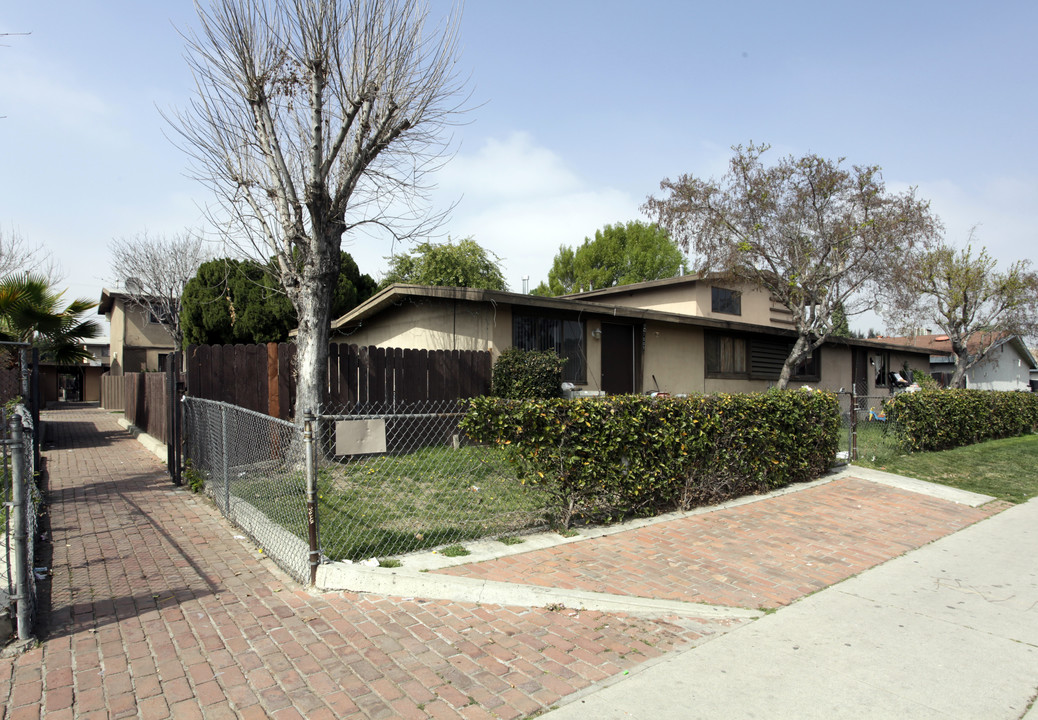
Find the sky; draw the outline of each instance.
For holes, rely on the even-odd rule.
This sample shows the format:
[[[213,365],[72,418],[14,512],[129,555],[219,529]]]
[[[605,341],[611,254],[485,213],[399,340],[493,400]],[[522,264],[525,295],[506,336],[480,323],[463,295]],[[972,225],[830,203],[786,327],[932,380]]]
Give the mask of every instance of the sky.
[[[512,291],[544,281],[560,244],[575,246],[604,226],[645,217],[639,209],[664,178],[685,174],[717,178],[725,172],[732,145],[767,142],[774,156],[812,154],[881,167],[889,190],[915,188],[941,218],[948,242],[963,246],[971,233],[1002,265],[1036,255],[1035,209],[1038,204],[1038,42],[1038,2],[882,1],[867,5],[827,2],[688,2],[585,0],[468,1],[462,14],[460,69],[469,78],[470,110],[453,132],[453,157],[435,177],[434,207],[456,207],[442,229],[443,236],[471,237],[498,256]],[[180,30],[197,26],[194,4],[183,0],[37,0],[0,6],[0,86],[0,231],[46,247],[62,267],[68,296],[99,299],[102,288],[120,284],[110,267],[109,242],[141,233],[172,234],[203,227],[210,192],[187,173],[188,159],[174,144],[163,114],[186,106],[194,91]],[[387,240],[362,237],[345,244],[362,270],[378,280],[394,247]],[[871,315],[851,323],[861,329],[882,323]],[[449,10],[446,0],[429,0],[434,14]]]

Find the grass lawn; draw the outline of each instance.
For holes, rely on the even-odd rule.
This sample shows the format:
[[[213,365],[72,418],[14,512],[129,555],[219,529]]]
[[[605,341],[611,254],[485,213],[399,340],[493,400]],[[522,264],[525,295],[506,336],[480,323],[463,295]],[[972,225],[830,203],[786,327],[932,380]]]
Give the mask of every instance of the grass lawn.
[[[944,451],[898,454],[891,436],[884,434],[880,429],[865,425],[866,437],[863,438],[859,425],[859,459],[857,464],[920,479],[993,496],[1012,503],[1020,503],[1038,495],[1038,435],[1001,439]],[[863,445],[863,439],[870,443]]]
[[[318,520],[322,551],[330,559],[360,560],[375,556],[380,558],[472,539],[505,535],[545,524],[544,496],[534,488],[520,483],[502,451],[493,448],[468,446],[455,449],[451,447],[428,447],[405,455],[356,458],[342,464],[323,460],[318,473]],[[296,473],[276,481],[264,477],[242,478],[234,483],[233,492],[302,539],[306,537],[303,477]]]

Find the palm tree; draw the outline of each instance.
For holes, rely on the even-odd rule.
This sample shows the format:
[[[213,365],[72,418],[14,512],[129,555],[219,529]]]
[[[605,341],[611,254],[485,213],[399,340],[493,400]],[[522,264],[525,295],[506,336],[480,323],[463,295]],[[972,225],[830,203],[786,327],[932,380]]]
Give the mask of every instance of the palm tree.
[[[57,364],[74,364],[91,356],[82,345],[84,340],[101,336],[101,327],[95,320],[79,316],[96,307],[97,303],[78,298],[62,308],[63,291],[54,291],[45,275],[16,273],[0,279],[0,340],[28,343],[40,349],[41,357]]]

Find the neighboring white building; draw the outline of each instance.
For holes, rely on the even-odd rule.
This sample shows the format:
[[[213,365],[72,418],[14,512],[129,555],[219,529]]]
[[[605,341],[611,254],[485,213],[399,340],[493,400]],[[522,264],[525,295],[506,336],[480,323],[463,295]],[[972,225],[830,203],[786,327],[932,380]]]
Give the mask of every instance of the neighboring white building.
[[[1038,393],[1038,367],[1030,369],[1030,383],[1032,392]],[[1033,358],[1038,359],[1038,348],[1029,348],[1029,351]]]
[[[967,388],[992,390],[1029,391],[1031,371],[1038,368],[1038,364],[1019,336],[1013,336],[998,343],[985,358],[967,371],[966,378]]]

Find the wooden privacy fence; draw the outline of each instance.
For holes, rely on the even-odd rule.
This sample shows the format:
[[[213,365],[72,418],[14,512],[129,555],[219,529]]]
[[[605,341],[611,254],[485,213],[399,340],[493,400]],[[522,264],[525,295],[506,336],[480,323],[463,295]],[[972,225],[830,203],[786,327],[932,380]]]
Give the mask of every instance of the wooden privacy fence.
[[[121,375],[113,375],[107,373],[101,376],[101,407],[107,410],[117,410],[121,411],[125,409],[125,376]]]
[[[164,443],[168,443],[170,439],[168,416],[169,397],[166,385],[166,375],[162,373],[127,373],[122,376],[115,376],[124,383],[125,402],[124,416],[128,422]]]
[[[325,407],[332,411],[370,407],[401,408],[430,401],[475,397],[489,392],[492,363],[491,353],[486,351],[427,350],[368,347],[332,343],[329,348],[327,384],[325,388]],[[189,346],[187,353],[187,392],[194,397],[222,401],[284,419],[293,417],[296,386],[295,365],[296,345],[271,343],[265,345]]]

